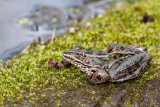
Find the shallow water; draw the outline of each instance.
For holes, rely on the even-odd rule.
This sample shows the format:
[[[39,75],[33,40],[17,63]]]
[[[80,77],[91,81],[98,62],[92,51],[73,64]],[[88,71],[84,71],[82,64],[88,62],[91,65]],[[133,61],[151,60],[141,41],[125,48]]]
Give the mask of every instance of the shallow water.
[[[26,45],[32,42],[33,40],[33,38],[40,36],[42,37],[42,40],[46,40],[49,36],[46,36],[52,33],[52,30],[44,29],[43,27],[39,27],[39,30],[37,31],[26,29],[19,24],[18,23],[19,18],[28,15],[33,11],[30,10],[34,10],[35,6],[43,6],[54,7],[64,10],[64,16],[67,15],[65,9],[66,11],[66,7],[78,6],[82,6],[88,7],[92,10],[93,8],[102,7],[101,5],[105,5],[102,2],[102,0],[68,0],[2,0],[0,4],[0,60],[5,60],[14,55],[15,53],[20,51],[24,49]],[[57,34],[66,32],[65,31],[65,29],[58,29],[56,32]],[[72,16],[76,18],[76,16],[71,14],[73,14],[74,13],[70,13]],[[106,4],[108,0],[104,0],[104,1]],[[69,21],[67,20],[66,20],[67,22]]]

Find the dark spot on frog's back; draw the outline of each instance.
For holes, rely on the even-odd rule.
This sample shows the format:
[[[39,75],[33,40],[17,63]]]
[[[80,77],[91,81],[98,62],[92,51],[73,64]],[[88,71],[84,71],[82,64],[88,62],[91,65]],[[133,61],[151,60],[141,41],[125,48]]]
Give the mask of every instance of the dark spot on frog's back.
[[[124,54],[119,54],[119,57],[122,57],[123,55]]]
[[[117,57],[115,56],[113,56],[113,59],[117,59]]]
[[[132,75],[130,74],[132,74],[132,70],[128,70],[128,74]]]
[[[95,70],[91,70],[91,72],[95,73],[97,71]]]
[[[125,49],[122,45],[120,48],[121,52],[122,51]]]
[[[136,63],[135,65],[138,69],[140,67],[139,63]]]
[[[96,78],[99,80],[101,80],[101,76],[99,74]]]
[[[132,70],[132,67],[128,67],[127,70],[130,71]]]

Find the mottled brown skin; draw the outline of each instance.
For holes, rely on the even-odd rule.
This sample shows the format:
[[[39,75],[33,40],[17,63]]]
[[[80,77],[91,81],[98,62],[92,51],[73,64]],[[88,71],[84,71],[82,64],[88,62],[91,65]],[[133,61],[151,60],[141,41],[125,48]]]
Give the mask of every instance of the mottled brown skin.
[[[88,78],[90,82],[94,84],[101,83],[107,81],[116,82],[120,82],[138,77],[144,73],[146,71],[144,70],[149,63],[151,59],[151,57],[149,53],[148,55],[146,48],[137,46],[127,45],[122,45],[116,44],[110,43],[107,48],[101,50],[97,50],[85,49],[81,46],[79,45],[74,48],[76,49],[72,49],[64,51],[62,55],[65,60],[73,64],[79,68],[83,71],[86,72]]]

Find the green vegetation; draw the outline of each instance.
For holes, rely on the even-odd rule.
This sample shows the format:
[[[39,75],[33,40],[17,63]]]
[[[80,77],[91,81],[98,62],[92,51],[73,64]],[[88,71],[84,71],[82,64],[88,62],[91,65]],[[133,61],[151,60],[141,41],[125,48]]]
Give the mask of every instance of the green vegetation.
[[[14,58],[6,63],[0,67],[0,105],[16,105],[53,106],[59,106],[63,105],[70,106],[73,104],[79,106],[88,105],[86,106],[101,105],[110,105],[115,106],[119,105],[130,106],[147,106],[151,105],[155,107],[158,107],[160,96],[160,29],[160,0],[142,0],[137,2],[132,1],[128,2],[121,2],[117,3],[117,8],[115,5],[114,9],[108,8],[105,15],[96,17],[91,19],[91,23],[90,27],[85,24],[78,24],[74,27],[76,29],[74,33],[68,33],[57,37],[49,43],[45,47],[37,43],[38,44],[33,43],[28,51],[21,56]],[[101,49],[106,47],[110,42],[121,44],[125,44],[143,46],[147,48],[152,57],[151,65],[147,68],[145,73],[139,78],[131,80],[121,83],[107,83],[96,85],[90,84],[87,79],[85,74],[77,68],[73,66],[64,70],[60,70],[53,68],[48,68],[48,60],[52,58],[60,62],[62,59],[61,54],[64,50],[74,48],[75,45],[80,44],[86,48],[97,49]]]

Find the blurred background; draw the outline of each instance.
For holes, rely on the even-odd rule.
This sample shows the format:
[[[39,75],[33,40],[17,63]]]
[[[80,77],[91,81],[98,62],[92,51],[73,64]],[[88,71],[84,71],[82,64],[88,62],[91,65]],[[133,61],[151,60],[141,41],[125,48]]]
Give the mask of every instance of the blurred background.
[[[2,0],[0,6],[0,56],[0,60],[7,60],[16,53],[21,51],[29,44],[33,41],[33,38],[36,38],[41,37],[41,40],[44,41],[50,38],[51,38],[52,33],[54,28],[56,29],[56,35],[65,33],[73,23],[78,23],[86,21],[89,21],[90,17],[95,17],[98,15],[104,14],[108,4],[109,0]]]

